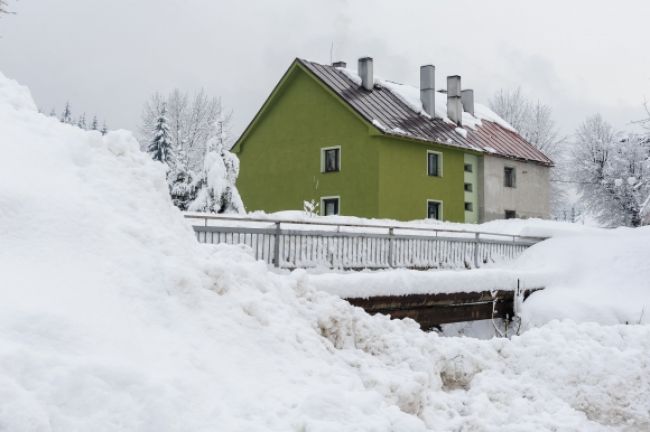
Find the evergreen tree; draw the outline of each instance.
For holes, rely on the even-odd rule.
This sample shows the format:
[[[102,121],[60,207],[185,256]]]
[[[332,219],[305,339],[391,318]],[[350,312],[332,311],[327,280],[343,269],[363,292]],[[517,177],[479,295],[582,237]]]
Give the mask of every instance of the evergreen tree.
[[[239,171],[239,159],[224,147],[227,137],[222,117],[215,124],[216,134],[208,141],[204,163],[203,177],[197,182],[197,192],[195,200],[189,205],[189,210],[194,211],[213,213],[244,213],[244,206],[235,184]]]
[[[98,120],[96,115],[94,115],[90,126],[90,130],[96,131],[97,129],[98,131]]]
[[[101,130],[101,134],[103,135],[106,135],[108,132],[107,125],[105,121],[104,120],[103,125]]]
[[[148,151],[154,160],[169,164],[172,162],[172,142],[166,115],[167,113],[165,104],[162,104],[160,112],[157,119],[153,138],[148,147]]]
[[[49,115],[51,117],[57,117],[57,116],[56,112],[54,108],[52,108]]]
[[[77,122],[77,127],[78,127],[85,130],[86,128],[86,122],[85,113],[83,113],[79,118]]]
[[[60,120],[63,123],[71,124],[72,122],[72,114],[69,101],[68,103],[67,101],[66,104]]]

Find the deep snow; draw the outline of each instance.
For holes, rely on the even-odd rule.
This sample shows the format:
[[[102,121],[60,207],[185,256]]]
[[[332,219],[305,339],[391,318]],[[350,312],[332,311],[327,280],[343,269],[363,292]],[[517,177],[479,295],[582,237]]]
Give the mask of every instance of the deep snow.
[[[118,130],[105,136],[71,127],[37,113],[28,91],[0,74],[0,311],[0,430],[15,431],[377,431],[472,430],[527,431],[554,430],[648,430],[650,426],[650,331],[648,326],[581,324],[555,321],[513,338],[484,341],[467,338],[445,338],[421,332],[413,322],[370,316],[331,295],[313,289],[305,272],[274,274],[239,247],[205,247],[198,245],[180,213],[170,204],[162,166],[147,159],[130,133]]]

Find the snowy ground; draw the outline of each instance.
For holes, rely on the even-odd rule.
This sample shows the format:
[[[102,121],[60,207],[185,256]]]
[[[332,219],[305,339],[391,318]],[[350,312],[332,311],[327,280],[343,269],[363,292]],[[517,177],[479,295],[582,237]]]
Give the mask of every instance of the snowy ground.
[[[162,167],[148,159],[128,132],[113,132],[104,136],[65,125],[37,113],[28,91],[0,75],[0,299],[0,431],[423,431],[601,431],[643,431],[650,430],[650,326],[551,321],[511,339],[444,338],[421,332],[413,322],[369,316],[332,295],[315,289],[306,273],[275,274],[238,247],[202,247],[195,242],[192,231],[169,201]],[[586,235],[577,241],[566,235],[531,249],[516,265],[559,271],[550,300],[581,298],[595,282],[608,301],[593,305],[612,323],[623,319],[646,300],[638,296],[647,290],[647,230],[613,232],[610,237]],[[545,323],[548,309],[541,301],[529,313]],[[561,251],[555,263],[540,262]],[[610,303],[630,296],[620,307]],[[589,248],[612,247],[597,253]],[[588,254],[580,265],[579,254]]]

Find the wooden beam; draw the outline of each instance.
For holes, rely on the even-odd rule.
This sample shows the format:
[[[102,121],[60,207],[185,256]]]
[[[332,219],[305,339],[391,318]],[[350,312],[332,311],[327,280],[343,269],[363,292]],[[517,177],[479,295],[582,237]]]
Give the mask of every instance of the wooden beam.
[[[418,322],[423,330],[429,330],[442,324],[498,318],[513,318],[514,291],[500,290],[494,292],[489,291],[428,294],[416,294],[401,296],[380,296],[365,298],[351,298],[345,299],[352,304],[362,308],[371,314],[379,313],[388,315],[393,319],[410,318]],[[524,290],[524,299],[528,298],[532,293],[542,288]]]

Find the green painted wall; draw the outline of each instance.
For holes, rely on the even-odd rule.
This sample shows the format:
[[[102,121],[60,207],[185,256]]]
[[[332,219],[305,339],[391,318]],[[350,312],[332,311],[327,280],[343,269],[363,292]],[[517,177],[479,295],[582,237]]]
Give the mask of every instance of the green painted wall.
[[[472,172],[464,172],[464,183],[472,184],[472,192],[465,191],[464,196],[465,202],[469,202],[472,203],[472,211],[465,211],[465,223],[478,223],[479,206],[478,201],[478,158],[476,155],[466,154],[464,156],[464,163],[472,165]]]
[[[298,65],[294,65],[274,92],[256,120],[239,141],[233,150],[240,157],[241,167],[237,185],[247,211],[263,210],[267,212],[286,210],[302,210],[304,200],[319,200],[325,196],[340,196],[340,214],[347,215],[404,220],[422,219],[426,217],[428,199],[442,201],[443,220],[465,222],[464,199],[464,152],[454,148],[406,139],[385,136],[359,116],[325,86]],[[341,171],[336,173],[321,173],[321,148],[341,146]],[[427,174],[427,149],[442,153],[442,177],[429,177]]]
[[[280,86],[267,109],[244,140],[233,149],[240,159],[241,167],[237,185],[247,211],[262,210],[269,212],[285,210],[302,210],[304,200],[318,200],[324,196],[340,196],[340,214],[376,218],[378,210],[377,180],[378,176],[378,149],[372,142],[368,125],[345,106],[330,91],[297,66],[287,76],[285,85]],[[320,148],[341,145],[341,171],[336,173],[320,173]]]
[[[422,219],[427,217],[427,200],[442,201],[442,220],[463,222],[464,218],[463,183],[463,151],[427,143],[383,137],[377,137],[376,141],[380,148],[379,211],[382,217],[403,220]],[[442,154],[442,176],[438,177],[427,176],[427,153],[428,149]]]

